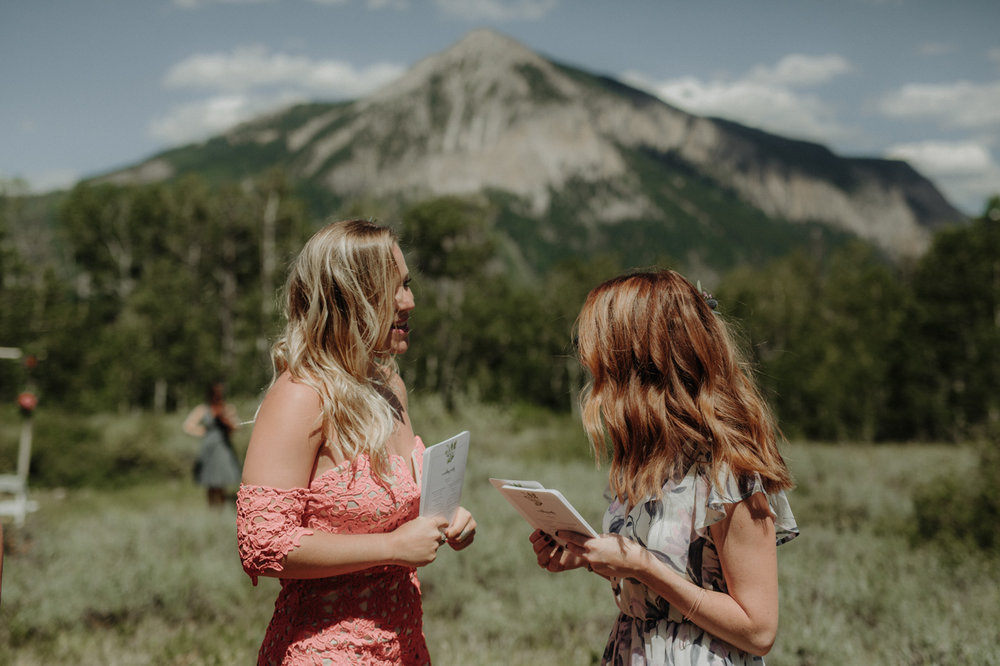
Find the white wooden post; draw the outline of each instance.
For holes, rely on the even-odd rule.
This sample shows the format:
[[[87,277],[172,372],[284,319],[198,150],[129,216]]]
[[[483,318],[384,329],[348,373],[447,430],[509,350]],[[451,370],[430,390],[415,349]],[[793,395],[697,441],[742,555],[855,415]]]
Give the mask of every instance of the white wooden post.
[[[0,494],[13,495],[13,498],[0,501],[0,516],[12,516],[17,526],[23,525],[27,513],[38,509],[37,502],[28,499],[27,494],[33,432],[33,411],[34,405],[29,409],[22,409],[23,418],[20,432],[16,473],[0,475]],[[0,347],[0,359],[18,359],[22,356],[20,348]]]

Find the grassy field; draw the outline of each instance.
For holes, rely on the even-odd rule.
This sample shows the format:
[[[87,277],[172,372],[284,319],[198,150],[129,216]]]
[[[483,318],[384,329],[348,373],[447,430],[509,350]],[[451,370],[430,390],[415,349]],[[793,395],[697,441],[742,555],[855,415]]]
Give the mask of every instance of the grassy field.
[[[111,490],[34,490],[40,508],[20,530],[5,523],[6,551],[0,609],[0,663],[21,666],[43,664],[146,665],[252,664],[276,594],[276,581],[263,579],[255,589],[241,571],[235,549],[234,510],[210,511],[199,488],[177,477]],[[782,621],[777,644],[767,659],[769,665],[886,664],[1000,664],[1000,562],[971,553],[962,556],[914,541],[911,516],[913,490],[943,475],[960,474],[977,463],[972,447],[831,445],[790,443],[785,452],[799,485],[789,496],[804,535],[779,549]],[[616,611],[606,582],[582,571],[553,575],[536,568],[527,538],[529,528],[486,482],[489,476],[532,478],[562,490],[594,525],[600,523],[604,477],[589,458],[579,425],[570,418],[474,406],[449,417],[432,401],[415,398],[412,411],[417,428],[429,444],[466,427],[473,436],[463,503],[477,516],[481,526],[474,547],[458,554],[445,549],[436,562],[422,570],[426,633],[436,665],[594,664],[598,661]],[[161,446],[176,457],[196,444],[172,433]],[[166,418],[165,433],[177,432],[181,416]]]

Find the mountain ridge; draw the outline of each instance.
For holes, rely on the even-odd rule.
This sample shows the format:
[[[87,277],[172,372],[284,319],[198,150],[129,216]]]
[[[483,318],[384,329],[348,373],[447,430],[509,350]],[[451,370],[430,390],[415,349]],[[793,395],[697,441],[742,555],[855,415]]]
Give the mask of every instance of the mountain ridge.
[[[343,201],[362,198],[413,200],[435,196],[505,193],[514,216],[552,222],[556,205],[573,207],[583,227],[595,229],[626,223],[707,224],[711,221],[706,205],[683,194],[687,174],[706,181],[768,218],[794,224],[821,224],[871,241],[893,258],[917,256],[926,248],[933,230],[965,219],[930,182],[905,163],[874,158],[842,158],[820,144],[786,138],[729,121],[689,114],[621,81],[550,60],[502,34],[484,28],[471,32],[450,48],[422,59],[399,78],[364,97],[350,102],[300,105],[249,121],[202,144],[162,154],[100,179],[122,183],[164,180],[186,171],[178,156],[198,150],[205,165],[229,158],[232,172],[252,176],[254,164],[276,166]],[[664,193],[650,192],[657,169],[674,183],[672,206],[663,204]],[[645,178],[636,172],[637,155],[650,172]],[[566,202],[566,191],[577,191],[578,201]]]

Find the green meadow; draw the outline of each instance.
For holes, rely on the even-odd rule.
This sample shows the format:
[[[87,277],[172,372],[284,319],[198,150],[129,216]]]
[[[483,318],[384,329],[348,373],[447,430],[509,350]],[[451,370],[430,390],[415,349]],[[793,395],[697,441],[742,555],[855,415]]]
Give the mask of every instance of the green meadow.
[[[254,588],[239,566],[235,543],[234,509],[212,510],[185,472],[197,442],[180,434],[181,414],[161,417],[109,417],[89,425],[104,432],[109,452],[96,445],[62,446],[58,456],[67,467],[93,467],[97,456],[115,457],[127,438],[147,426],[162,435],[142,441],[146,457],[160,467],[160,474],[141,474],[142,464],[98,483],[32,488],[40,507],[21,528],[4,523],[5,555],[0,606],[0,663],[16,666],[60,664],[201,666],[255,663],[256,651],[270,615],[278,582],[265,578]],[[973,445],[838,445],[792,441],[783,450],[799,485],[789,496],[803,535],[779,549],[782,625],[768,665],[887,664],[1000,664],[1000,559],[979,551],[916,538],[914,498],[920,489],[964,477],[979,465]],[[413,420],[428,445],[464,428],[473,433],[463,501],[481,523],[474,546],[458,554],[447,549],[420,573],[424,593],[425,629],[435,665],[597,664],[616,611],[607,582],[581,570],[553,576],[537,567],[527,539],[530,529],[489,484],[488,476],[535,479],[560,490],[598,527],[603,509],[604,471],[596,468],[578,423],[572,417],[531,410],[465,405],[448,414],[434,399],[412,397]],[[12,427],[5,417],[0,457],[9,454]],[[53,454],[39,441],[43,462]],[[236,444],[245,447],[246,431]]]

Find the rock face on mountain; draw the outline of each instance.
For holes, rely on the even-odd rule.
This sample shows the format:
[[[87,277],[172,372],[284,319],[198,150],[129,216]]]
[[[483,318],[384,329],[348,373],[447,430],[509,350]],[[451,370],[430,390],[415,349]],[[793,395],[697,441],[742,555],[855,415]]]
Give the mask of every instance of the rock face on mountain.
[[[612,225],[625,220],[668,221],[672,214],[650,190],[650,173],[639,174],[636,165],[681,164],[686,172],[732,195],[771,218],[792,222],[820,222],[868,239],[896,257],[920,254],[934,228],[963,219],[929,182],[903,162],[843,158],[816,144],[791,140],[724,121],[691,115],[615,80],[553,62],[501,34],[478,29],[447,50],[422,60],[401,78],[366,97],[348,104],[314,105],[250,121],[223,137],[233,150],[264,149],[295,178],[307,180],[342,197],[392,197],[410,199],[436,195],[499,192],[512,196],[527,217],[545,217],[555,198],[572,187],[577,218],[583,225]],[[119,182],[159,179],[175,170],[166,154],[133,169],[110,176]],[[672,189],[672,210],[683,210],[689,220],[706,222],[710,214],[680,186]]]

